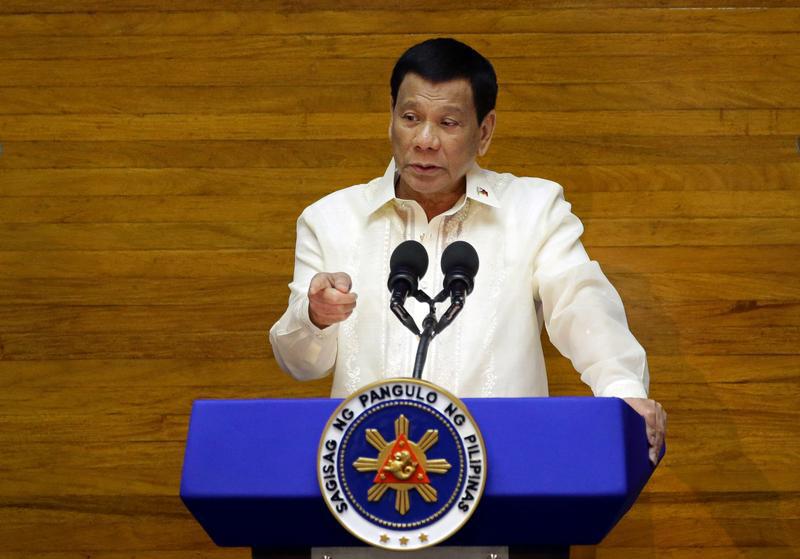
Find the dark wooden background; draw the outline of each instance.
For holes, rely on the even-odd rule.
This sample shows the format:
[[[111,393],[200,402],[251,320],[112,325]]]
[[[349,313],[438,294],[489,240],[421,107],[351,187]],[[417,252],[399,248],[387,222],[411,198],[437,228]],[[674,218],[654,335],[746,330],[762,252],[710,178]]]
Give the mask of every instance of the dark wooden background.
[[[381,174],[388,160],[388,77],[394,60],[410,45],[430,36],[456,36],[493,60],[501,83],[497,135],[484,167],[559,180],[586,226],[585,243],[623,295],[633,330],[651,355],[652,395],[670,411],[669,453],[639,501],[599,548],[575,548],[574,558],[800,558],[800,360],[800,195],[800,2],[733,0],[548,0],[462,1],[246,0],[3,0],[0,7],[0,558],[95,559],[246,557],[246,551],[217,549],[183,508],[178,489],[188,416],[193,399],[326,396],[330,382],[296,383],[279,373],[267,344],[267,330],[284,309],[293,260],[294,221],[304,206],[328,192]],[[553,394],[588,394],[566,361],[548,348]]]

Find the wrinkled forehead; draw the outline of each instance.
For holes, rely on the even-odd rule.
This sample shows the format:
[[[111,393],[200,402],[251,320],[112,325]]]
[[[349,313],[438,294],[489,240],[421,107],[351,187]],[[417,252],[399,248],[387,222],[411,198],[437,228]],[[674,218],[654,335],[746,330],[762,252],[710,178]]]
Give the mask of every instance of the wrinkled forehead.
[[[475,114],[476,109],[474,103],[471,84],[467,79],[461,78],[438,82],[433,82],[413,73],[408,73],[399,86],[395,106],[400,109],[415,108],[433,108],[466,114]]]

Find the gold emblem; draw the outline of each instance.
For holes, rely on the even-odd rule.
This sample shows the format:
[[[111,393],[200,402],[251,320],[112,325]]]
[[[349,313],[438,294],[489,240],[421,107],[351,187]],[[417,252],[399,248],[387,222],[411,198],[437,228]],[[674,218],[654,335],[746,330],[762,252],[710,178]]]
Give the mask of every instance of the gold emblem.
[[[480,499],[486,480],[486,460],[484,444],[476,423],[463,403],[450,393],[428,382],[414,379],[396,378],[366,386],[345,399],[332,414],[320,439],[317,463],[317,473],[322,495],[331,512],[347,531],[369,544],[393,551],[413,551],[440,544],[467,522]]]
[[[395,509],[402,515],[406,514],[410,508],[409,491],[414,488],[426,502],[435,502],[438,497],[436,489],[431,485],[427,474],[444,474],[452,467],[446,459],[427,459],[426,452],[438,442],[438,430],[429,429],[417,443],[408,439],[409,420],[402,414],[395,421],[395,439],[388,443],[377,429],[366,429],[366,441],[379,452],[378,458],[359,457],[352,465],[359,472],[377,472],[372,485],[367,494],[369,502],[379,501],[389,488],[396,490]]]

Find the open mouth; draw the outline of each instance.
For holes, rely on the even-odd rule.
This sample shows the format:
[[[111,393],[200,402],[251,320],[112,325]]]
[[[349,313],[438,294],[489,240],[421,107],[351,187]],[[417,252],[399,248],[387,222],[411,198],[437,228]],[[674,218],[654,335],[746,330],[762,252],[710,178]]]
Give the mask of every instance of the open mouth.
[[[421,174],[430,174],[438,171],[441,168],[435,165],[419,164],[412,164],[411,166],[414,171]]]

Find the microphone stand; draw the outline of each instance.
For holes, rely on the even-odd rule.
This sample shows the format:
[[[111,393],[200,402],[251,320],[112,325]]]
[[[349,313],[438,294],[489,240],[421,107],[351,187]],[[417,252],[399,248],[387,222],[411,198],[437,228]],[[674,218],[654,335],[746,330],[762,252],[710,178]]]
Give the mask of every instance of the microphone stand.
[[[433,300],[421,290],[417,290],[413,295],[416,300],[429,304],[429,312],[423,320],[423,328],[421,333],[408,313],[404,313],[411,321],[411,325],[401,317],[401,322],[420,337],[413,370],[413,378],[421,379],[430,343],[434,337],[447,327],[463,308],[464,302],[464,297],[453,297],[452,303],[440,320],[437,320],[436,315],[435,305],[446,300],[449,292],[442,290]]]
[[[423,320],[423,329],[419,337],[419,341],[413,372],[413,378],[418,379],[422,379],[422,373],[426,360],[428,348],[433,338],[437,332],[437,321],[435,313],[435,306],[433,301],[429,301],[429,313]]]
[[[421,379],[429,347],[432,339],[447,327],[463,309],[466,297],[473,289],[475,275],[479,265],[477,252],[470,244],[463,241],[457,241],[449,245],[442,254],[443,289],[433,300],[425,293],[417,288],[419,280],[427,268],[427,254],[423,246],[415,241],[408,240],[400,244],[390,259],[391,271],[388,287],[392,293],[390,308],[403,325],[419,337],[419,342],[413,372],[413,378]],[[407,296],[412,296],[419,302],[428,304],[429,312],[423,320],[421,333],[410,313],[403,307]],[[450,296],[451,304],[439,321],[436,316],[436,304],[444,301]],[[407,265],[408,269],[399,265],[412,256],[417,260],[414,265]]]

